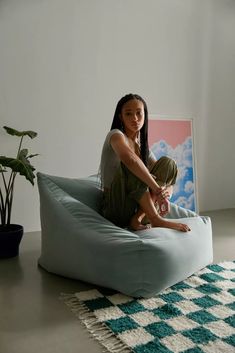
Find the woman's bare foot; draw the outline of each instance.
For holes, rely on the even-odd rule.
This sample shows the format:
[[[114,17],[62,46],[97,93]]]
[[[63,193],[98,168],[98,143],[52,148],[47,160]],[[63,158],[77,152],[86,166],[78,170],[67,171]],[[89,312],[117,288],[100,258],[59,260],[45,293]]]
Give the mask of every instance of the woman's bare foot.
[[[160,227],[174,229],[182,232],[186,232],[191,230],[188,226],[188,225],[181,223],[174,222],[168,221],[165,220],[160,218],[161,217],[155,216],[157,217],[152,218],[151,223],[152,227]]]
[[[134,215],[131,219],[129,226],[131,229],[136,231],[139,230],[144,230],[149,228],[152,226],[149,224],[145,224],[147,225],[142,224],[140,219],[139,219],[137,215]]]
[[[143,195],[139,201],[140,209],[143,213],[143,216],[145,213],[152,227],[160,227],[174,229],[182,232],[186,232],[192,230],[185,224],[169,221],[164,219],[158,214],[154,204],[157,200],[158,199],[153,199],[149,191],[148,191],[143,194]],[[137,218],[140,222],[142,218],[137,217]]]

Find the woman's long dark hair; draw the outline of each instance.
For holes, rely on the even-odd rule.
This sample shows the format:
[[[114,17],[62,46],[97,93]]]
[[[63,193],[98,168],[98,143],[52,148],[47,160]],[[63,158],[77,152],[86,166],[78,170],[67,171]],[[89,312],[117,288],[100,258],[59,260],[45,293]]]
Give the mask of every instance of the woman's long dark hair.
[[[113,121],[111,126],[111,130],[114,129],[118,129],[124,132],[123,130],[123,126],[122,122],[120,118],[121,112],[123,105],[129,101],[134,99],[138,100],[142,102],[144,106],[144,115],[145,117],[143,126],[140,131],[140,155],[142,160],[145,165],[147,165],[148,158],[149,154],[148,137],[148,112],[147,105],[143,98],[140,96],[136,94],[128,94],[121,98],[117,104],[116,109],[114,115]]]

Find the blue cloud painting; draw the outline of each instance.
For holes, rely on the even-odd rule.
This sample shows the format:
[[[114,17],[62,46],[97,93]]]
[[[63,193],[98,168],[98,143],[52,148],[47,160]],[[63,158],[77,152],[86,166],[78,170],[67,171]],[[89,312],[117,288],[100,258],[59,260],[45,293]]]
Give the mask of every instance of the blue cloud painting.
[[[180,206],[191,210],[195,212],[197,208],[196,204],[195,191],[195,182],[193,160],[193,152],[192,137],[188,136],[181,144],[179,144],[174,148],[163,139],[153,144],[150,149],[154,153],[156,160],[163,156],[168,156],[172,158],[176,161],[178,168],[178,175],[173,194],[171,198],[171,202],[175,203]]]

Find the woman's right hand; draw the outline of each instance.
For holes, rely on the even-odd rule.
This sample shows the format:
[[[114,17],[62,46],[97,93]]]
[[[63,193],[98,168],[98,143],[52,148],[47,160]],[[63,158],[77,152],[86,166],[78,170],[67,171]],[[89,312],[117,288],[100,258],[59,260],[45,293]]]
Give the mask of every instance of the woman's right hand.
[[[159,187],[157,192],[156,195],[156,200],[159,206],[159,212],[160,216],[164,217],[165,215],[169,213],[170,209],[170,203],[168,200],[170,197],[171,196],[167,188],[163,187]]]

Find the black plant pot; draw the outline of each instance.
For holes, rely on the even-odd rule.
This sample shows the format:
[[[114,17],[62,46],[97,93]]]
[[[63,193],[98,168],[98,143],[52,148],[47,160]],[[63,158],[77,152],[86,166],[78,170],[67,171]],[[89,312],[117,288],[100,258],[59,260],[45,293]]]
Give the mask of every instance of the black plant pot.
[[[5,225],[7,226],[0,225],[0,258],[8,258],[17,256],[19,253],[19,247],[23,234],[23,226],[16,224],[12,224],[8,225]]]

